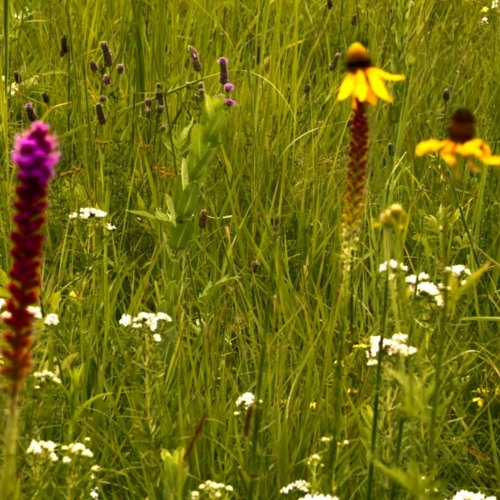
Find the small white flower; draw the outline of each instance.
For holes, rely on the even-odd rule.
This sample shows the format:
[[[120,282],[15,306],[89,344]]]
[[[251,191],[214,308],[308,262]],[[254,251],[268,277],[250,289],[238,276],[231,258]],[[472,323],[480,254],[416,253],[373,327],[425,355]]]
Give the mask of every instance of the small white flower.
[[[154,334],[152,338],[153,338],[154,341],[158,343],[162,341],[162,338],[160,334]]]
[[[91,467],[91,471],[94,472],[99,472],[101,468],[100,467],[100,466],[96,464]]]
[[[57,325],[59,324],[59,318],[57,314],[53,313],[48,313],[50,314],[47,314],[44,320],[44,324],[48,326]]]
[[[299,500],[339,500],[337,496],[326,495],[318,493],[314,493],[310,494],[308,492],[308,494],[304,496],[299,498]]]
[[[64,464],[68,464],[71,463],[72,459],[68,456],[64,456],[62,459],[62,461]]]
[[[52,462],[56,462],[60,459],[59,458],[55,452],[51,452],[50,454],[49,452],[49,458]]]
[[[379,269],[378,269],[380,273],[387,272],[388,268],[393,272],[401,271],[406,272],[409,268],[405,265],[400,263],[396,260],[395,259],[391,259],[391,260],[383,262],[383,263],[379,265]]]
[[[132,321],[132,319],[131,315],[127,314],[123,314],[119,322],[120,325],[126,327],[130,325]]]
[[[3,309],[5,307],[6,303],[6,299],[2,298],[0,298],[0,309]]]
[[[405,278],[405,282],[410,284],[414,284],[418,282],[428,281],[429,280],[429,276],[426,272],[421,272],[417,275],[410,275]]]
[[[26,451],[27,454],[33,454],[38,455],[42,453],[43,449],[39,442],[33,439],[32,440],[29,446]]]
[[[191,500],[198,500],[200,498],[200,494],[198,490],[193,490],[195,491],[191,491]]]
[[[38,379],[42,382],[49,380],[57,384],[61,384],[61,381],[59,377],[54,373],[48,370],[43,370],[41,371],[37,371],[33,373],[33,376]]]
[[[94,454],[93,453],[90,449],[86,448],[81,452],[81,456],[88,458],[93,458]]]
[[[27,309],[26,307],[27,312],[31,314],[37,319],[41,319],[42,317],[41,308],[37,306],[27,306]]]
[[[465,490],[460,490],[449,500],[496,500],[496,496],[491,496],[485,497],[487,496],[479,492],[476,493]]]
[[[249,392],[244,392],[236,401],[236,405],[237,407],[244,406],[246,410],[247,409],[255,404],[255,396],[253,393]]]
[[[293,482],[281,488],[280,491],[281,494],[287,494],[295,490],[305,492],[303,493],[307,493],[310,491],[310,487],[311,487],[310,483],[304,480],[300,479],[300,480],[293,481]]]
[[[110,223],[107,223],[106,227],[109,231],[113,231],[114,230],[117,228],[116,226]]]
[[[487,16],[483,16],[481,19],[481,24],[483,24],[484,25],[489,24],[489,20]]]
[[[97,486],[90,491],[90,497],[95,500],[97,500],[99,497]]]

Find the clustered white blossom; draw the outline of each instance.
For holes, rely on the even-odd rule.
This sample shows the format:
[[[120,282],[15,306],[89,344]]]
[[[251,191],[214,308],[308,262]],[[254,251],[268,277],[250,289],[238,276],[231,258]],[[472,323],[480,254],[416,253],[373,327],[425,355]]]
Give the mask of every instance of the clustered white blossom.
[[[200,492],[204,492],[209,498],[222,498],[224,493],[232,493],[234,490],[233,486],[224,484],[225,483],[219,483],[211,480],[207,480],[199,485],[197,490],[191,491],[191,499],[195,500],[200,498]]]
[[[280,491],[281,494],[287,494],[293,491],[301,491],[305,493],[309,492],[311,486],[309,482],[301,479],[299,480],[293,481],[293,482],[281,488]]]
[[[55,452],[57,444],[52,441],[45,441],[43,440],[37,441],[33,439],[30,444],[26,451],[26,454],[38,455],[49,458],[50,461],[55,462],[59,460],[59,458]]]
[[[59,445],[52,441],[46,441],[42,440],[38,441],[33,439],[26,451],[27,454],[39,455],[48,457],[52,462],[56,462],[59,460],[59,456],[57,455],[56,450]],[[63,452],[67,452],[62,458],[62,463],[68,464],[73,461],[70,455],[77,456],[81,456],[87,458],[93,458],[94,456],[93,452],[82,443],[76,442],[69,445],[60,446],[60,450]],[[92,470],[99,470],[94,468],[97,466],[92,466]]]
[[[45,316],[44,320],[44,324],[48,326],[57,325],[59,324],[59,318],[57,314],[53,313],[50,313]],[[39,306],[27,306],[26,310],[36,319],[42,319],[43,317],[41,309]],[[11,317],[11,313],[6,310],[0,313],[0,318],[7,319]],[[6,299],[0,298],[0,311],[6,306]]]
[[[406,357],[414,354],[418,351],[415,347],[407,345],[408,335],[401,333],[396,333],[390,338],[384,338],[382,341],[383,350],[390,356],[400,355]],[[367,365],[372,366],[377,365],[381,336],[372,336],[370,339],[370,348],[366,352],[368,360]]]
[[[465,490],[460,490],[449,500],[496,500],[496,496],[486,496],[485,494],[478,492],[476,493]]]
[[[250,392],[246,392],[244,393],[238,397],[235,403],[237,407],[244,407],[245,410],[247,410],[251,407],[256,403],[256,399],[254,394]],[[241,411],[235,410],[237,411],[233,411],[234,415],[239,415]],[[262,403],[262,400],[259,400],[259,403]]]
[[[69,219],[75,219],[80,218],[78,219],[86,220],[90,218],[103,218],[107,216],[107,212],[101,210],[96,208],[88,207],[83,208],[79,208],[79,212],[73,212],[68,215]]]
[[[60,379],[55,373],[48,370],[44,370],[40,371],[33,372],[33,376],[41,382],[45,382],[48,380],[53,382],[57,384],[61,384],[61,380]],[[38,385],[34,388],[39,388],[40,386]]]
[[[418,274],[412,274],[405,277],[405,281],[408,285],[408,289],[410,293],[419,296],[427,296],[432,298],[439,307],[444,307],[444,300],[442,290],[446,287],[441,283],[436,284],[430,281],[429,275],[423,271]],[[386,273],[389,269],[389,279],[394,279],[397,272],[406,272],[409,267],[393,259],[379,264],[379,273]],[[466,278],[472,274],[470,270],[465,266],[461,264],[445,267],[445,271],[457,279],[464,278],[459,282],[462,287],[466,282]]]
[[[314,493],[309,493],[304,496],[299,498],[298,500],[338,500],[340,499],[336,496],[332,496],[328,494]]]
[[[379,265],[379,269],[378,269],[380,273],[387,272],[388,268],[390,271],[390,275],[388,276],[392,279],[394,274],[398,271],[402,271],[404,272],[408,271],[408,267],[394,259],[391,259],[391,260],[383,262],[383,263]]]
[[[153,332],[157,331],[159,321],[163,321],[172,322],[172,317],[164,312],[152,313],[144,312],[140,312],[137,316],[133,317],[128,314],[123,314],[119,322],[120,325],[126,327],[130,327],[135,329],[139,329],[145,326],[149,328]],[[160,334],[153,335],[153,340],[156,342],[161,342],[162,339]]]

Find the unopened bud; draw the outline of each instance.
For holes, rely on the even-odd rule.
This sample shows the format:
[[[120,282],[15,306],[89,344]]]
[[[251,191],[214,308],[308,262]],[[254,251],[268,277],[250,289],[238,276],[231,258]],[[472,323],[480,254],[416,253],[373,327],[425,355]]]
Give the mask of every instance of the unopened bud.
[[[188,48],[189,54],[193,68],[196,72],[200,72],[202,68],[202,65],[197,50],[193,47],[189,45],[188,44]]]
[[[95,105],[97,119],[99,124],[101,125],[105,125],[106,123],[106,118],[105,116],[103,107],[101,102],[100,102]]]
[[[34,109],[34,105],[31,101],[26,103],[24,107],[27,117],[30,122],[34,122],[38,120],[36,113]]]
[[[104,61],[104,66],[109,67],[113,66],[113,56],[107,41],[101,41],[100,45],[102,50]]]
[[[67,37],[64,33],[64,35],[62,35],[60,45],[60,56],[63,57],[69,52],[67,41]]]

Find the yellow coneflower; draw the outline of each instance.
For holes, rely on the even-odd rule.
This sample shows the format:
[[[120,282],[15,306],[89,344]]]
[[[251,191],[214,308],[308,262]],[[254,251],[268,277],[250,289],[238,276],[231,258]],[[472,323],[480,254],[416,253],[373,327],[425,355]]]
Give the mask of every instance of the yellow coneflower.
[[[406,78],[402,75],[392,74],[372,65],[370,56],[368,51],[360,42],[355,42],[349,48],[347,54],[347,68],[348,72],[341,84],[337,98],[338,101],[343,100],[351,96],[353,99],[353,108],[357,107],[358,103],[367,102],[372,105],[377,105],[378,98],[391,103],[393,99],[389,93],[385,85],[384,81],[400,81]]]
[[[447,139],[443,140],[432,139],[421,142],[416,146],[415,155],[422,156],[435,152],[439,152],[442,159],[451,167],[455,167],[457,163],[457,155],[461,156],[468,159],[467,164],[470,169],[474,172],[480,172],[480,168],[467,158],[472,157],[476,157],[483,163],[487,165],[500,166],[500,156],[491,155],[491,147],[479,138],[474,139],[475,131],[473,114],[469,111],[464,109],[459,109],[453,115]]]

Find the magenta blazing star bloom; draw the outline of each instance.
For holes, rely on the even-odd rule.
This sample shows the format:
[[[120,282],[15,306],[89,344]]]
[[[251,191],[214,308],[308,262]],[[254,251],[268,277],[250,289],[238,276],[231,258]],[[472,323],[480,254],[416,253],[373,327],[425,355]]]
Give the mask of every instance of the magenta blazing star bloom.
[[[38,121],[33,123],[30,129],[16,139],[12,159],[18,168],[18,184],[16,190],[16,200],[14,204],[14,228],[10,236],[13,246],[11,253],[13,260],[8,288],[10,295],[7,302],[4,322],[11,328],[2,334],[7,345],[2,351],[6,363],[0,370],[9,380],[7,391],[14,396],[18,391],[24,378],[29,370],[34,317],[27,307],[38,304],[40,281],[40,270],[42,258],[43,232],[46,216],[48,184],[55,174],[55,167],[60,158],[55,137],[51,135],[49,126]]]

